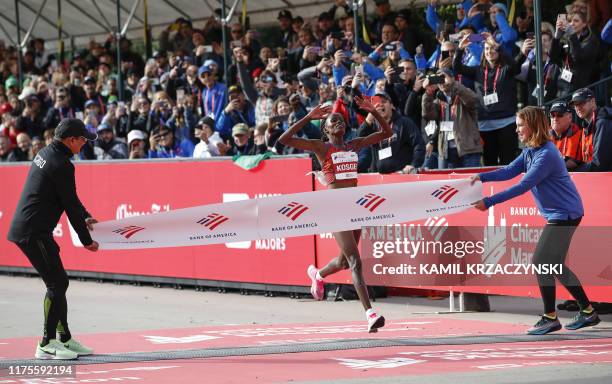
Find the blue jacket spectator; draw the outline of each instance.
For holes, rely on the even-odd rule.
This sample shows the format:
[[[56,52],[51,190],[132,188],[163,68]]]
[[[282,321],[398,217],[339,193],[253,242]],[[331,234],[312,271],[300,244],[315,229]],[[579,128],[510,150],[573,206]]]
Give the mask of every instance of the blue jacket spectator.
[[[197,96],[198,106],[201,109],[200,116],[209,116],[217,122],[220,118],[221,114],[226,103],[227,95],[227,89],[225,85],[216,81],[209,66],[201,66],[198,71],[198,76],[204,85],[204,87],[200,89]]]
[[[239,123],[243,123],[250,127],[255,126],[255,109],[251,103],[247,101],[242,91],[241,87],[237,85],[234,85],[229,88],[229,101],[220,116],[220,118],[216,123],[215,129],[224,140],[230,140],[232,133],[232,128]]]
[[[148,154],[148,158],[164,158],[187,157],[191,157],[193,153],[193,148],[195,147],[192,142],[190,151],[189,146],[184,144],[184,140],[180,143],[175,139],[174,134],[170,129],[164,126],[161,126],[156,128],[152,131],[149,139],[150,147]]]
[[[462,3],[456,4],[457,14],[457,19],[454,24],[455,26],[455,30],[457,31],[461,29],[470,22],[469,18],[467,17],[466,12],[469,11],[473,4],[473,0],[464,0]],[[441,21],[438,14],[435,6],[430,3],[427,7],[426,12],[426,21],[430,28],[437,34],[441,27]]]

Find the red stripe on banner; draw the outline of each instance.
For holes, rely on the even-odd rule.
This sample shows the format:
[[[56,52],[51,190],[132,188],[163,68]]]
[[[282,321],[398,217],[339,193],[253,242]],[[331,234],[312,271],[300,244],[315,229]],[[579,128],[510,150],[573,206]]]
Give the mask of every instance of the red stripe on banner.
[[[444,199],[444,203],[446,203],[455,195],[459,192],[459,191],[455,189],[455,190]]]
[[[450,194],[451,194],[455,191],[457,191],[453,188],[447,190],[446,191],[437,197],[442,200],[443,200]]]
[[[208,229],[213,230],[220,225],[226,221],[229,220],[227,217],[222,217],[221,215],[222,219],[221,220],[216,222],[217,223],[213,225]]]
[[[289,212],[287,214],[288,217],[291,217],[294,213],[295,212],[302,208],[303,207],[305,207],[301,204],[298,205]]]
[[[305,206],[300,210],[290,219],[295,220],[300,216],[307,210],[308,210],[308,207]]]
[[[378,196],[374,196],[374,198],[369,201],[365,206],[365,208],[366,208],[370,209],[369,208],[373,203],[379,199],[381,198]]]
[[[204,226],[209,227],[213,225],[224,218],[224,216],[219,215],[214,219],[208,222],[208,223]],[[210,229],[212,229],[211,227]]]
[[[372,212],[381,204],[385,201],[387,200],[383,198],[379,198],[381,199],[374,205],[370,208],[371,213]]]
[[[129,238],[135,234],[142,230],[143,229],[138,228],[136,229],[134,229],[125,233],[124,236],[127,238]]]

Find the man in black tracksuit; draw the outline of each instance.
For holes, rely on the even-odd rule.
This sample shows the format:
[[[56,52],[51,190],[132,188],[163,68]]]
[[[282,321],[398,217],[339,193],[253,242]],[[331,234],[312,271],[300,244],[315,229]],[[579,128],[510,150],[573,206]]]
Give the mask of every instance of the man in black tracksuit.
[[[16,243],[43,279],[47,288],[44,304],[45,323],[43,339],[37,347],[35,356],[40,359],[74,359],[81,355],[91,354],[92,350],[82,345],[72,338],[67,323],[67,311],[66,292],[69,282],[60,258],[59,247],[53,238],[53,231],[60,218],[61,214],[65,211],[81,242],[89,251],[97,251],[98,243],[92,240],[89,232],[96,222],[86,210],[77,196],[75,180],[74,167],[70,160],[73,155],[78,153],[87,140],[95,140],[97,136],[87,131],[82,121],[75,119],[63,119],[56,128],[54,141],[39,152],[33,161],[8,233],[8,240]],[[56,340],[56,329],[60,335],[60,341]]]

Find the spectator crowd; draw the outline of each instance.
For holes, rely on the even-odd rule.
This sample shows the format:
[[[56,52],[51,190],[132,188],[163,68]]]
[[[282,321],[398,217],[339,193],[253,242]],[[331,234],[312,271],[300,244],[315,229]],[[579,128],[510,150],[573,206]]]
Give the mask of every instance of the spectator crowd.
[[[278,12],[278,24],[271,39],[263,39],[257,31],[235,22],[227,26],[228,44],[224,48],[219,18],[211,18],[197,27],[181,17],[160,33],[153,56],[147,59],[133,50],[130,39],[110,36],[103,42],[92,41],[63,63],[46,50],[43,39],[32,39],[22,54],[23,82],[19,83],[17,49],[0,42],[0,161],[31,161],[40,149],[53,140],[55,127],[63,117],[80,118],[99,139],[84,146],[78,158],[85,160],[202,157],[261,154],[270,151],[280,155],[300,152],[282,145],[277,138],[318,104],[328,103],[347,120],[346,140],[379,130],[375,118],[360,110],[353,101],[355,95],[376,96],[377,107],[393,128],[393,137],[359,152],[359,172],[411,173],[426,169],[507,165],[519,152],[515,120],[517,108],[537,104],[535,27],[542,30],[543,100],[550,103],[551,138],[559,149],[570,171],[612,171],[612,113],[609,81],[591,89],[585,87],[611,75],[610,48],[612,41],[612,3],[606,0],[542,1],[543,23],[535,26],[532,0],[516,0],[516,11],[510,11],[505,1],[467,0],[451,5],[438,4],[438,0],[429,0],[423,8],[392,9],[388,0],[367,0],[369,10],[374,10],[371,20],[356,19],[344,0],[330,1],[330,9],[313,19],[294,15],[287,9]],[[311,122],[298,133],[303,138],[322,139],[318,122]],[[117,43],[122,54],[119,68],[116,62]],[[355,44],[355,23],[360,36]]]

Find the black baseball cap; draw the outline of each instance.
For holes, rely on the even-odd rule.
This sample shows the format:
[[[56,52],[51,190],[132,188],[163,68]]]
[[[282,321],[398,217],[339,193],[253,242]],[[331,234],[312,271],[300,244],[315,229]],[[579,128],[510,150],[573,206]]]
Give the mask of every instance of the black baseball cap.
[[[323,20],[333,21],[333,19],[332,15],[328,12],[322,12],[318,17],[318,21],[325,21]]]
[[[209,116],[205,116],[200,119],[197,124],[197,127],[201,127],[205,125],[206,125],[212,129],[214,130],[215,126],[215,122],[214,119]]]
[[[86,83],[94,83],[94,84],[96,83],[96,79],[95,78],[91,76],[86,76],[88,77],[85,77],[83,82]]]
[[[61,120],[55,130],[55,138],[59,139],[63,139],[71,137],[84,137],[88,140],[97,140],[97,135],[87,130],[82,120],[77,119],[73,118],[66,118]]]
[[[167,56],[166,52],[162,50],[159,50],[154,52],[152,57],[156,59],[159,58],[165,57]]]
[[[568,113],[572,112],[572,111],[569,105],[565,102],[555,102],[550,109],[550,112],[557,112]]]
[[[590,89],[586,88],[581,88],[572,94],[571,104],[578,102],[584,102],[592,98],[594,98],[594,94],[593,93]]]
[[[287,18],[292,20],[293,18],[291,12],[288,10],[281,10],[278,14],[278,15],[277,19]]]

